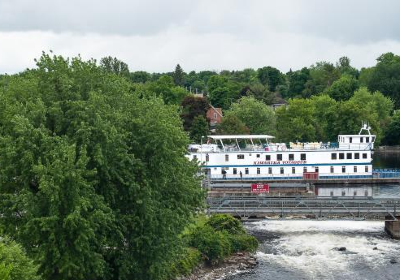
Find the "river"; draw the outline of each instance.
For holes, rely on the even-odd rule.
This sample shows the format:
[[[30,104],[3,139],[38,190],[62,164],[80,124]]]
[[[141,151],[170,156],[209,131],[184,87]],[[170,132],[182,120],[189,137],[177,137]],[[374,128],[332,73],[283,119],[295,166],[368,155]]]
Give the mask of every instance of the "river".
[[[248,231],[258,237],[261,242],[257,254],[259,265],[252,271],[228,277],[229,280],[297,280],[301,279],[372,280],[380,279],[395,280],[400,279],[400,241],[391,239],[384,231],[384,221],[315,221],[311,220],[293,221],[288,220],[282,221],[262,220],[254,222],[249,222],[245,224]],[[400,154],[379,154],[375,153],[374,158],[374,168],[400,168]],[[374,186],[373,197],[400,197],[400,185],[380,186]],[[346,247],[343,251],[337,249],[341,247]]]

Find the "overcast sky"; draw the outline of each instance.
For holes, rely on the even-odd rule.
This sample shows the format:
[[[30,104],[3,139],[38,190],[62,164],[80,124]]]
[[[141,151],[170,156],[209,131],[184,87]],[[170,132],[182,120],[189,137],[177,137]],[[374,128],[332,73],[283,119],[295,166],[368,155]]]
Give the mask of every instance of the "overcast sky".
[[[335,62],[342,56],[349,56],[353,65],[358,68],[372,66],[379,55],[388,51],[400,54],[400,1],[394,0],[228,0],[54,0],[0,0],[0,73],[14,73],[34,66],[34,58],[40,57],[42,51],[49,51],[66,56],[75,56],[79,54],[86,59],[114,56],[129,64],[130,71],[143,70],[151,72],[172,71],[178,62],[186,72],[193,70],[237,70],[250,67],[255,68],[271,65],[286,73],[290,68],[296,70],[319,61]]]

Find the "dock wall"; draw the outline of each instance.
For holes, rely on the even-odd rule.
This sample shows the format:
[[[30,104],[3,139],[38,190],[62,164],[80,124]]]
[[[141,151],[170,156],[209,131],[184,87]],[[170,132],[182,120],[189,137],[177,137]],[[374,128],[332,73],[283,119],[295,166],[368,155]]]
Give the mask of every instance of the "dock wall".
[[[385,221],[385,230],[392,238],[396,239],[400,239],[400,221],[398,220],[396,221]],[[400,217],[396,217],[399,219],[400,219]]]

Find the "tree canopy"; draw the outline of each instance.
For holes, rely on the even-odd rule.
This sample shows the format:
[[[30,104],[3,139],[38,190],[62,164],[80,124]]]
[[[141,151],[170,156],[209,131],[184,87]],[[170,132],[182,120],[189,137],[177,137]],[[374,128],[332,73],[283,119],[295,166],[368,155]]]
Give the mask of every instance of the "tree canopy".
[[[62,57],[44,54],[37,61],[37,68],[10,78],[0,97],[0,199],[1,225],[5,233],[17,240],[39,265],[39,272],[47,279],[161,279],[170,262],[179,249],[179,234],[202,204],[203,194],[196,176],[197,165],[185,159],[188,138],[183,129],[176,106],[165,105],[162,99],[155,96],[141,94],[142,88],[133,88],[129,80],[104,70],[92,60],[84,61],[80,58],[66,59]]]

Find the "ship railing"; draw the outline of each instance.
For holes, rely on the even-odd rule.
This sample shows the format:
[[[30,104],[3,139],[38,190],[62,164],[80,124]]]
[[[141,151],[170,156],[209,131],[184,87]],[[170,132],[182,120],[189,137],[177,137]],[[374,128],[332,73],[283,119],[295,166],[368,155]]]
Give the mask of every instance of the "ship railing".
[[[225,146],[225,148],[217,151],[210,151],[206,153],[234,152],[260,152],[271,151],[275,152],[286,151],[317,151],[324,150],[328,151],[345,150],[371,150],[372,147],[371,144],[342,144],[338,145],[337,143],[322,143],[312,142],[310,143],[290,143],[287,145],[275,144],[268,146],[263,147],[259,146],[248,146],[243,148],[239,148],[236,146]]]
[[[214,174],[210,175],[210,180],[254,180],[307,180],[307,178],[304,178],[303,173],[298,173],[292,174],[294,173],[276,174],[253,174],[242,174],[242,176],[239,174],[226,174],[225,176],[222,174]],[[400,178],[400,172],[398,173],[393,173],[392,177],[388,175],[382,175],[382,177],[373,177],[376,175],[369,173],[318,173],[318,178],[310,177],[309,180],[324,180],[347,179],[360,179],[381,178]]]
[[[374,169],[373,172],[373,177],[376,178],[400,178],[400,169]]]

